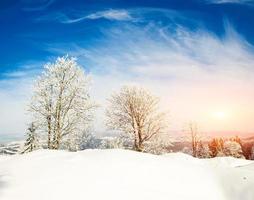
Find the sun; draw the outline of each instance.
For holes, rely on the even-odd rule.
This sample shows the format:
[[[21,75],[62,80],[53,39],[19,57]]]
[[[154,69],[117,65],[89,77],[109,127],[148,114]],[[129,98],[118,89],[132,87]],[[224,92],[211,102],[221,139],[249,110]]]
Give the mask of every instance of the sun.
[[[228,118],[228,113],[224,111],[216,111],[212,114],[213,118],[214,118],[218,120],[224,120]]]

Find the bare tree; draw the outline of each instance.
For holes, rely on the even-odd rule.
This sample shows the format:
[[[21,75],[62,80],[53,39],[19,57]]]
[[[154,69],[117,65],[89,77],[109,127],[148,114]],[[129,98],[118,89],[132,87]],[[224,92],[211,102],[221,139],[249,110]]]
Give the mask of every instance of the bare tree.
[[[195,157],[197,157],[198,149],[199,145],[201,141],[200,136],[198,132],[198,128],[196,123],[192,122],[190,122],[188,126],[190,137],[191,143],[192,155]]]
[[[121,88],[120,92],[113,94],[109,100],[109,106],[106,112],[107,118],[107,125],[110,129],[117,130],[124,132],[132,136],[134,145],[134,149],[138,151],[143,151],[145,142],[149,141],[151,139],[156,135],[164,131],[165,127],[164,118],[165,114],[158,112],[158,105],[159,99],[150,94],[149,92],[142,88],[126,86]]]
[[[92,119],[92,112],[94,105],[90,99],[89,92],[90,78],[86,75],[81,67],[76,63],[75,59],[66,56],[57,59],[55,63],[50,63],[44,66],[44,71],[37,81],[31,103],[29,109],[37,123],[39,131],[47,134],[47,144],[49,149],[58,149],[62,140],[67,136],[71,137],[75,137],[82,132]]]

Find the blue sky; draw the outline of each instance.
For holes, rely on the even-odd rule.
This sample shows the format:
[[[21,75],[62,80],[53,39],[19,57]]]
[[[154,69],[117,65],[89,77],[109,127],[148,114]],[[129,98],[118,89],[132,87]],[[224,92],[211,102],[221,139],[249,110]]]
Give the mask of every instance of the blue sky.
[[[72,1],[58,0],[2,0],[0,4],[0,23],[1,27],[0,42],[0,94],[3,112],[0,124],[0,134],[23,133],[28,120],[25,114],[25,106],[28,101],[31,90],[32,81],[41,71],[44,64],[66,54],[77,57],[78,61],[94,78],[94,97],[102,104],[111,91],[126,83],[133,83],[143,85],[151,89],[154,93],[162,98],[163,107],[170,110],[172,114],[170,120],[176,121],[172,129],[178,129],[189,120],[197,120],[207,131],[216,126],[213,130],[219,130],[254,131],[253,123],[249,121],[254,112],[247,112],[245,107],[238,104],[252,106],[250,102],[254,99],[254,95],[252,90],[254,66],[254,0],[145,0],[141,1],[103,0]],[[233,115],[241,115],[244,120],[233,119],[229,122],[207,122],[210,114],[222,110]],[[193,98],[187,103],[183,100],[189,97]],[[230,99],[237,99],[233,103]]]
[[[235,29],[243,37],[251,44],[254,44],[254,2],[241,0],[224,3],[220,3],[220,1],[206,0],[168,0],[122,1],[116,0],[110,1],[76,1],[72,4],[70,1],[58,0],[31,0],[9,1],[5,0],[0,2],[0,23],[2,27],[0,40],[1,44],[0,50],[2,55],[0,63],[1,67],[1,73],[8,72],[22,67],[23,63],[32,62],[44,61],[58,55],[58,53],[50,51],[50,48],[56,48],[60,45],[71,46],[78,44],[85,48],[88,48],[95,45],[100,45],[108,38],[105,34],[105,30],[115,27],[131,25],[144,28],[150,23],[160,24],[162,26],[172,26],[181,25],[191,30],[195,30],[201,28],[213,33],[223,38],[225,34],[225,21],[231,24]],[[115,13],[116,17],[105,17],[107,11]],[[97,12],[98,16],[93,18],[88,16],[96,15]],[[121,12],[126,14],[121,17]],[[116,14],[120,15],[119,20]]]

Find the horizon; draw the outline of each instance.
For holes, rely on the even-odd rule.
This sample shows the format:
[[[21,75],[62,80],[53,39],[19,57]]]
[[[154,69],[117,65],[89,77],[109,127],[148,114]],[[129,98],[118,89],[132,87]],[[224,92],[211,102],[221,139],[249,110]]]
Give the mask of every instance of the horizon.
[[[0,3],[0,23],[3,27],[0,37],[1,46],[0,75],[0,111],[0,142],[7,135],[15,137],[25,135],[29,118],[26,108],[32,93],[33,82],[43,69],[43,65],[49,62],[53,62],[58,57],[69,55],[77,58],[77,62],[92,78],[91,96],[98,104],[102,105],[96,112],[96,118],[94,124],[94,133],[107,133],[104,123],[104,111],[107,99],[113,91],[118,91],[121,86],[126,84],[137,85],[147,88],[161,100],[160,104],[161,110],[168,112],[169,132],[182,131],[190,121],[196,122],[201,132],[212,133],[236,133],[240,136],[247,134],[254,135],[254,89],[254,1],[236,0],[191,0],[187,2],[182,0],[133,1],[115,0],[105,2],[100,0],[95,2],[89,0],[72,3],[65,0],[7,0]]]
[[[213,138],[222,138],[226,139],[233,138],[237,136],[241,138],[242,139],[246,139],[254,137],[254,132],[244,133],[245,132],[227,131],[214,131],[212,132],[199,132],[199,135],[204,141]],[[15,142],[24,141],[24,140],[26,137],[26,135],[24,134],[13,134],[9,133],[11,134],[0,134],[0,144],[6,144],[11,142]],[[172,130],[165,133],[164,134],[173,141],[174,141],[178,142],[180,137],[182,142],[187,141],[188,141],[189,133],[183,130],[182,131],[176,130]],[[110,137],[117,137],[117,134],[108,133],[102,132],[104,133],[96,134],[94,135],[99,138]],[[182,139],[183,137],[187,139],[183,140]]]

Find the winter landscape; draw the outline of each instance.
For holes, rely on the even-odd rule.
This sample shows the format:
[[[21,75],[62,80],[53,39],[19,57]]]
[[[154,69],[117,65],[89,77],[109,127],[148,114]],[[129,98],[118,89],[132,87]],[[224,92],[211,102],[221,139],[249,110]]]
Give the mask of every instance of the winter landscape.
[[[79,0],[75,1],[59,0],[2,0],[0,4],[0,22],[2,26],[0,39],[0,200],[65,200],[69,199],[110,200],[169,200],[254,200],[254,68],[254,0],[155,0],[141,1],[123,0]]]

